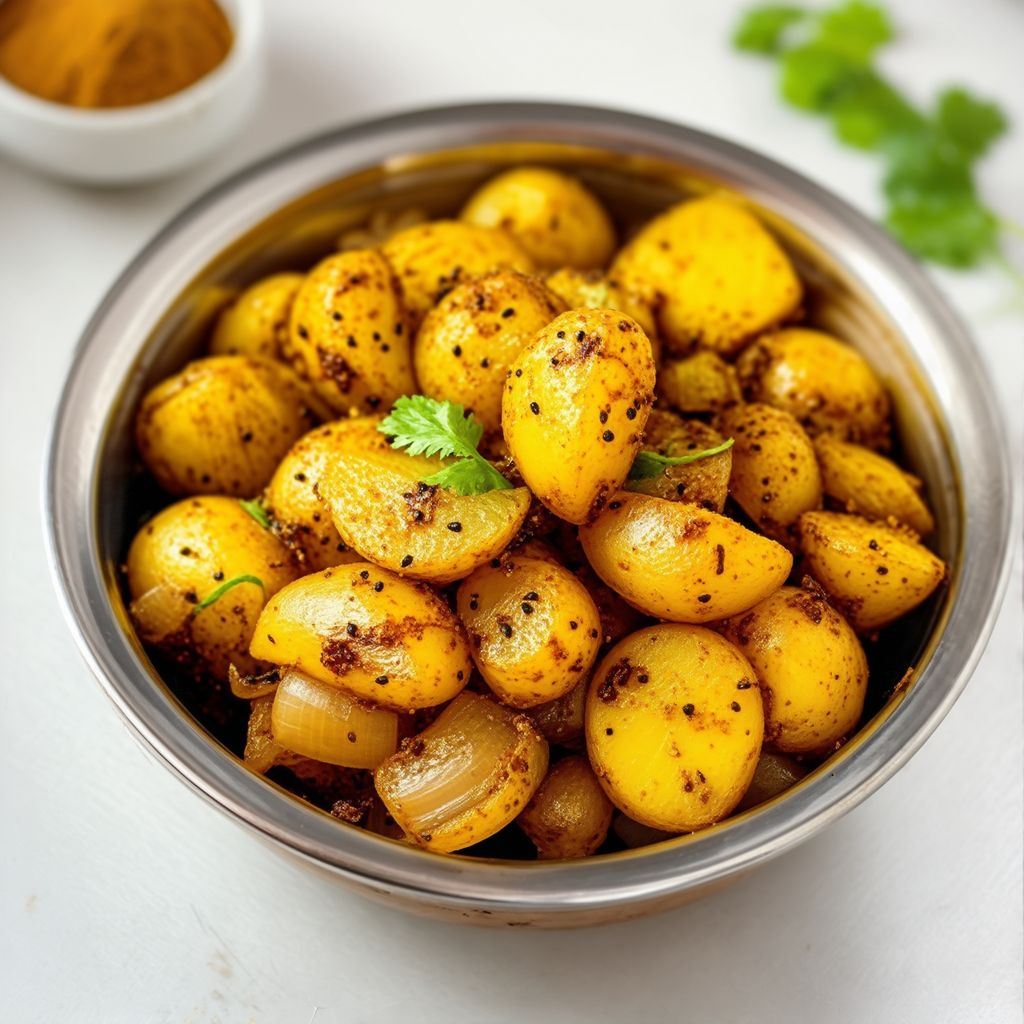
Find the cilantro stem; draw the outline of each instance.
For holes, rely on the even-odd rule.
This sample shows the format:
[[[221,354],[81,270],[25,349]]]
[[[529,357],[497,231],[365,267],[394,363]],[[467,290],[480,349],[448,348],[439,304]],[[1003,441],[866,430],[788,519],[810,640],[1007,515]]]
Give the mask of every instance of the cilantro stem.
[[[730,438],[716,446],[678,456],[668,456],[652,451],[639,451],[629,472],[628,479],[633,480],[647,479],[659,476],[669,467],[688,465],[700,460],[720,454],[730,449],[734,443],[734,439]]]
[[[266,592],[263,581],[255,575],[245,574],[234,577],[223,583],[208,595],[191,610],[193,616],[214,604],[229,591],[240,584],[247,583],[259,586],[265,597]]]
[[[1000,218],[998,221],[999,227],[1003,230],[1020,238],[1024,238],[1024,225],[1011,220]]]
[[[243,509],[265,529],[271,529],[271,523],[268,514],[258,498],[249,500],[240,499],[239,503]]]

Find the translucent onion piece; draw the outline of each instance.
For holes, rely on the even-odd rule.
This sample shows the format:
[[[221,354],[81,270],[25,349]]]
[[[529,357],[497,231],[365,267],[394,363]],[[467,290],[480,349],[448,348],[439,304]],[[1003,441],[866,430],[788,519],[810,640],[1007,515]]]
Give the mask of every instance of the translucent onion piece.
[[[279,669],[272,669],[266,672],[252,675],[244,674],[232,663],[228,669],[228,681],[232,693],[236,698],[251,700],[256,698],[273,694],[276,690],[280,681],[281,673]]]
[[[243,756],[244,761],[253,771],[262,774],[278,763],[287,752],[282,746],[275,741],[272,731],[271,717],[274,696],[261,696],[251,701],[246,743]]]
[[[272,710],[272,731],[274,739],[286,749],[316,760],[345,767],[373,769],[396,750],[398,739],[398,716],[392,711],[367,708],[342,689],[320,683],[295,670],[289,670],[282,678],[275,695]]]
[[[129,610],[139,637],[144,643],[159,644],[186,628],[191,621],[194,605],[187,600],[184,591],[167,583],[161,583],[148,590],[130,604]]]
[[[769,752],[763,752],[760,756],[751,782],[744,796],[733,813],[739,813],[765,802],[789,789],[807,774],[807,769],[793,758],[784,754]]]
[[[376,789],[391,815],[415,843],[437,851],[448,852],[468,847],[498,832],[518,815],[541,783],[548,765],[548,745],[525,715],[514,712],[481,695],[463,691],[423,733],[405,742],[401,750],[376,769]]]

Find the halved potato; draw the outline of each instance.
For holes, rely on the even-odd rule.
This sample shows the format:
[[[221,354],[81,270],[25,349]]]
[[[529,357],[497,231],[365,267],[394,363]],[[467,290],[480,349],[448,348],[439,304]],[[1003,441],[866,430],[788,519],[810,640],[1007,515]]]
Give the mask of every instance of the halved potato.
[[[254,657],[278,665],[294,667],[315,680],[340,687],[373,704],[397,710],[412,710],[444,703],[462,691],[473,666],[463,628],[444,600],[426,585],[411,582],[369,563],[355,563],[303,577],[276,593],[261,612],[249,650]]]
[[[587,749],[596,775],[614,804],[638,823],[672,832],[689,832],[708,826],[727,816],[740,801],[753,775],[761,748],[764,725],[762,704],[753,669],[735,646],[706,628],[665,623],[638,631],[614,646],[595,671],[587,697],[586,714]]]
[[[380,419],[367,417],[358,427],[346,431],[320,481],[319,491],[331,513],[336,527],[344,542],[369,560],[410,577],[444,583],[459,579],[500,554],[516,535],[530,508],[530,493],[525,487],[495,490],[481,494],[461,496],[437,486],[422,483],[423,479],[437,472],[444,464],[437,458],[411,456],[393,448],[377,427]]]
[[[792,555],[778,543],[748,530],[733,520],[698,507],[640,494],[619,491],[593,523],[580,528],[580,538],[590,563],[601,578],[631,604],[647,614],[671,621],[697,623],[726,618],[752,607],[782,585],[792,568]]]

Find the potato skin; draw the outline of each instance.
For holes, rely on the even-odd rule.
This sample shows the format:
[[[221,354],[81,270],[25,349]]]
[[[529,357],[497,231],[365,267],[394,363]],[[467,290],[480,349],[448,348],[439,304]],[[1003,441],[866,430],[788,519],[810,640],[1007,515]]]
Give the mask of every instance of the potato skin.
[[[289,344],[298,368],[312,383],[318,394],[338,413],[371,412],[390,406],[401,395],[416,393],[410,346],[410,324],[395,277],[383,256],[374,250],[354,250],[327,257],[311,271],[298,290],[290,315]]]
[[[669,466],[658,476],[625,482],[625,489],[666,499],[693,504],[721,513],[727,500],[733,467],[732,448],[686,465]],[[653,409],[647,422],[642,449],[670,456],[678,456],[719,446],[726,438],[712,427],[698,420],[684,420],[671,413]]]
[[[429,586],[409,581],[369,563],[353,563],[305,576],[279,591],[265,606],[253,634],[249,652],[257,659],[293,667],[320,682],[338,686],[374,705],[401,711],[441,705],[463,690],[473,665],[462,626],[443,600]]]
[[[327,464],[337,448],[339,436],[357,425],[359,420],[339,420],[321,426],[306,434],[296,442],[280,462],[265,491],[264,502],[277,534],[291,549],[306,572],[316,571],[363,559],[343,542],[334,525],[329,511],[319,496],[317,488]]]
[[[588,681],[584,680],[563,696],[552,701],[529,708],[525,712],[542,736],[550,743],[564,745],[573,744],[582,735],[584,726],[584,708]]]
[[[764,726],[762,703],[753,669],[735,646],[707,628],[665,623],[636,632],[610,650],[594,673],[586,701],[586,743],[593,769],[613,804],[637,822],[671,832],[690,832],[718,822],[733,810],[750,784],[761,748]]]
[[[824,492],[844,506],[845,510],[869,518],[885,520],[894,519],[924,536],[934,530],[934,518],[920,495],[920,481],[883,456],[864,447],[841,441],[829,435],[820,435],[813,443],[820,467]]]
[[[468,200],[461,213],[462,221],[485,227],[505,229],[513,235],[538,267],[552,269],[565,265],[586,269],[604,267],[611,257],[615,246],[615,232],[610,218],[598,199],[575,178],[549,168],[523,166],[504,172],[483,185]]]
[[[316,423],[300,384],[288,368],[272,361],[240,356],[213,356],[191,362],[183,370],[161,382],[143,397],[135,422],[136,441],[141,457],[162,488],[173,495],[224,494],[250,498],[262,490],[291,444]]]
[[[206,496],[182,500],[162,510],[138,531],[130,544],[126,562],[128,588],[135,607],[146,594],[153,594],[147,603],[145,619],[181,623],[164,636],[146,636],[146,621],[138,621],[141,638],[155,644],[185,663],[199,663],[217,680],[227,680],[229,664],[234,663],[244,672],[255,668],[248,656],[249,641],[266,598],[297,577],[298,570],[287,548],[243,509],[237,499],[223,496]],[[238,584],[217,601],[196,614],[193,609],[225,582],[242,575],[254,575],[264,583],[264,590],[253,584]]]
[[[519,709],[536,706],[564,696],[579,683],[595,662],[601,641],[599,610],[583,585],[570,571],[550,561],[514,556],[497,567],[485,566],[474,571],[459,587],[457,601],[458,612],[468,632],[475,665],[491,689],[505,704]]]
[[[530,802],[518,817],[517,822],[537,848],[539,859],[575,859],[592,855],[605,842],[613,813],[613,805],[605,794],[586,757],[575,755],[563,759],[552,766]]]
[[[791,328],[763,336],[742,354],[735,366],[747,401],[766,403],[791,413],[812,437],[826,433],[873,448],[888,448],[890,403],[883,385],[865,359],[850,346],[825,333],[803,328]]]
[[[734,406],[720,415],[716,422],[723,435],[733,438],[732,471],[729,487],[731,495],[762,531],[783,543],[795,544],[791,528],[802,513],[820,507],[822,499],[822,487],[817,459],[810,439],[795,418],[787,412],[766,405],[754,403]]]
[[[649,615],[675,622],[700,623],[726,618],[751,608],[783,584],[792,568],[792,555],[775,541],[752,532],[733,520],[700,508],[647,495],[619,492],[595,521],[579,530],[584,550],[597,575],[635,607]]]
[[[765,710],[765,744],[777,750],[790,753],[828,753],[856,728],[862,714],[868,681],[867,658],[854,631],[820,594],[787,585],[749,611],[720,625],[720,632],[739,647],[754,668],[760,684]]]
[[[513,363],[502,400],[502,427],[506,443],[526,483],[537,498],[556,515],[572,523],[580,524],[598,512],[609,494],[620,488],[640,447],[652,399],[655,373],[650,343],[640,327],[624,314],[607,310],[577,310],[562,314],[545,327]]]
[[[214,355],[242,355],[282,360],[287,345],[290,311],[304,275],[295,273],[281,273],[264,278],[247,287],[219,316],[211,337],[210,352]]]
[[[517,241],[506,231],[450,220],[440,220],[413,226],[400,231],[385,242],[381,249],[401,285],[405,306],[412,320],[413,329],[417,329],[428,311],[457,284],[500,270],[511,269],[529,273],[533,270],[533,262]]]
[[[443,584],[468,576],[473,570],[501,554],[521,528],[530,507],[530,495],[525,486],[463,497],[433,485],[422,484],[422,479],[441,469],[440,459],[410,456],[392,448],[384,435],[377,430],[380,417],[364,417],[338,437],[338,444],[319,482],[319,490],[342,540],[365,558],[405,576]]]
[[[426,316],[416,336],[414,351],[414,365],[421,392],[431,397],[455,402],[471,410],[488,431],[499,431],[501,424],[501,403],[508,368],[534,336],[565,308],[560,299],[539,281],[513,271],[501,271],[458,286],[442,299]]]
[[[715,352],[699,351],[686,358],[669,361],[659,369],[657,385],[658,393],[666,402],[684,414],[705,413],[717,413],[742,400],[742,395],[735,369]]]
[[[655,308],[661,339],[669,351],[686,355],[698,346],[729,356],[738,351],[751,337],[793,315],[802,300],[802,286],[783,250],[758,219],[737,200],[715,194],[675,205],[649,223],[617,254],[609,275],[635,289]]]
[[[871,633],[905,615],[925,600],[946,579],[945,563],[920,543],[914,531],[867,520],[859,516],[832,512],[806,512],[799,520],[801,547],[809,571],[830,595],[837,607],[858,632]]]

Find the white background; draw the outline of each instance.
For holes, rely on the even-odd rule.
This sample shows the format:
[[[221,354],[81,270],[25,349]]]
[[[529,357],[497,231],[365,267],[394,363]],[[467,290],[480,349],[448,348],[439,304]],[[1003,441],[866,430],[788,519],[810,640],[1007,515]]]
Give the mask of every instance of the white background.
[[[733,3],[689,2],[458,4],[270,0],[270,89],[257,117],[217,160],[171,183],[119,192],[74,189],[0,161],[0,434],[3,462],[0,737],[0,1021],[277,1022],[457,1021],[929,1022],[1011,1022],[1021,1020],[1022,675],[1019,567],[988,653],[962,700],[913,763],[871,800],[813,841],[718,896],[655,919],[578,933],[491,932],[418,920],[364,901],[290,866],[194,796],[135,746],[83,666],[60,617],[44,562],[38,498],[43,445],[64,367],[83,322],[121,267],[170,215],[224,173],[312,130],[409,106],[481,98],[536,97],[617,105],[691,123],[761,149],[834,189],[869,213],[878,213],[877,163],[834,144],[824,124],[781,107],[768,65],[732,54],[725,42],[736,12]],[[903,40],[885,53],[887,71],[921,101],[952,80],[999,97],[1019,125],[982,169],[983,191],[1003,214],[1024,223],[1024,6],[1011,0],[893,0]],[[937,276],[984,348],[1013,429],[991,444],[1012,444],[1019,468],[1024,312],[1006,276],[996,270]]]

